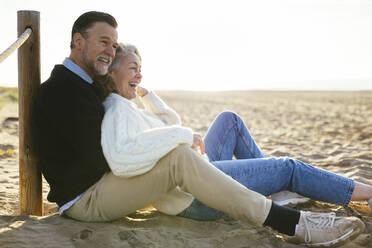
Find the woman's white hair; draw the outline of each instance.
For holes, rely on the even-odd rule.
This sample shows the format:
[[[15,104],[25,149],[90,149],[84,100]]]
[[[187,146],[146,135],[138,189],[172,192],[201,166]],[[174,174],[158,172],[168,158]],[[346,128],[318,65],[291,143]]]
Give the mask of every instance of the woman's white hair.
[[[142,61],[141,57],[138,50],[134,45],[126,43],[119,43],[119,45],[117,49],[116,50],[116,54],[112,63],[110,66],[109,71],[114,71],[118,69],[120,65],[123,60],[128,54],[133,53],[137,55],[140,61]]]

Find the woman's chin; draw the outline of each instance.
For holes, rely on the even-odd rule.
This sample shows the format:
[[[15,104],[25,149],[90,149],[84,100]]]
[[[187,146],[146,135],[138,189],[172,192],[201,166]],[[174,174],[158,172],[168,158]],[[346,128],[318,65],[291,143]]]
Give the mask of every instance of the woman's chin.
[[[132,100],[137,97],[137,94],[121,94],[121,96],[122,96],[128,100]]]
[[[136,98],[137,96],[137,94],[135,93],[131,93],[133,94],[129,94],[129,97],[128,95],[127,99],[132,100]]]

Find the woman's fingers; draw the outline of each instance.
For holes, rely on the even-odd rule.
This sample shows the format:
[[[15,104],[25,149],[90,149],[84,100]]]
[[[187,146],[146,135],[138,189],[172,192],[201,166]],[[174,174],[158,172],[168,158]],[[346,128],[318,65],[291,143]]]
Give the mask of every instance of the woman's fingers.
[[[200,147],[200,150],[201,154],[204,154],[204,144],[202,138],[203,137],[199,134],[198,133],[194,133],[193,137],[193,141],[192,148],[195,150],[197,150],[198,147]]]
[[[201,139],[201,135],[196,133],[194,133],[193,136],[193,141],[192,148],[195,148],[199,146],[199,143]]]
[[[204,155],[205,153],[205,151],[204,144],[202,140],[200,140],[199,145],[201,154]]]
[[[148,94],[148,90],[142,87],[138,86],[136,91],[137,91],[138,96],[142,97]]]

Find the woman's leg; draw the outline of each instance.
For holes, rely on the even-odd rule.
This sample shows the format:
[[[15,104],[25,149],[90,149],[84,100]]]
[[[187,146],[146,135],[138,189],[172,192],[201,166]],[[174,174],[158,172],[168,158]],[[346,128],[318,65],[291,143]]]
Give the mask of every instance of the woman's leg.
[[[258,159],[248,159],[240,160],[218,161],[212,162],[216,167],[246,187],[252,190],[267,196],[283,190],[288,190],[316,200],[347,206],[351,199],[354,189],[354,181],[349,179],[290,158],[262,158]],[[182,213],[181,216],[201,220],[210,220],[219,218],[224,214],[206,206],[195,199],[191,206]]]
[[[205,148],[210,161],[231,160],[234,154],[237,159],[263,158],[265,155],[260,149],[249,132],[243,120],[236,114],[227,110],[218,115],[210,127],[204,140],[205,144]],[[355,182],[355,188],[351,200],[354,201],[366,201],[372,199],[372,186],[363,183]],[[195,203],[195,207],[199,205],[199,203]],[[216,213],[211,213],[212,217]]]
[[[204,139],[205,147],[206,152],[210,161],[231,160],[234,154],[237,159],[263,158],[265,155],[254,140],[244,122],[238,115],[230,111],[226,111],[219,114],[210,127]],[[292,203],[305,202],[309,200],[309,199],[292,192],[284,191],[272,195],[274,201],[278,201],[278,204]],[[198,206],[200,205],[197,201],[193,206]],[[215,213],[211,212],[211,217],[215,216]],[[206,211],[202,211],[205,215]]]
[[[351,201],[367,201],[372,199],[372,186],[363,183],[357,182],[355,182],[355,188],[352,197]],[[371,207],[372,209],[372,206]]]
[[[237,114],[227,111],[218,115],[210,127],[204,139],[205,146],[205,150],[210,161],[231,160],[234,154],[237,159],[262,158],[266,156],[260,149],[250,134],[242,119]]]
[[[301,161],[285,157],[279,158],[271,158],[224,161],[218,161],[212,162],[216,167],[242,184],[246,187],[252,190],[267,196],[283,190],[288,190],[316,200],[347,206],[351,200],[355,185],[353,180],[319,168],[314,167]]]

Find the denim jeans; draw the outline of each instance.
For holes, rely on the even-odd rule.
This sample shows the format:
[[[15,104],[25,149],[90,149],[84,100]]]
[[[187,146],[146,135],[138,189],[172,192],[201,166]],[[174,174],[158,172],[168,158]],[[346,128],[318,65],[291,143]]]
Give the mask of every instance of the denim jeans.
[[[232,112],[222,112],[215,120],[209,129],[204,140],[205,144],[205,150],[211,163],[217,168],[237,181],[246,187],[252,190],[267,196],[285,190],[292,191],[313,199],[345,206],[349,205],[354,188],[354,181],[336,174],[317,168],[295,159],[284,157],[277,158],[271,157],[266,157],[255,142],[244,123],[238,115]],[[216,210],[205,205],[201,202],[195,199],[190,206],[178,215],[184,217],[199,220],[215,220],[225,215],[223,212]],[[234,155],[237,160],[232,160]],[[214,192],[218,198],[218,192]]]

